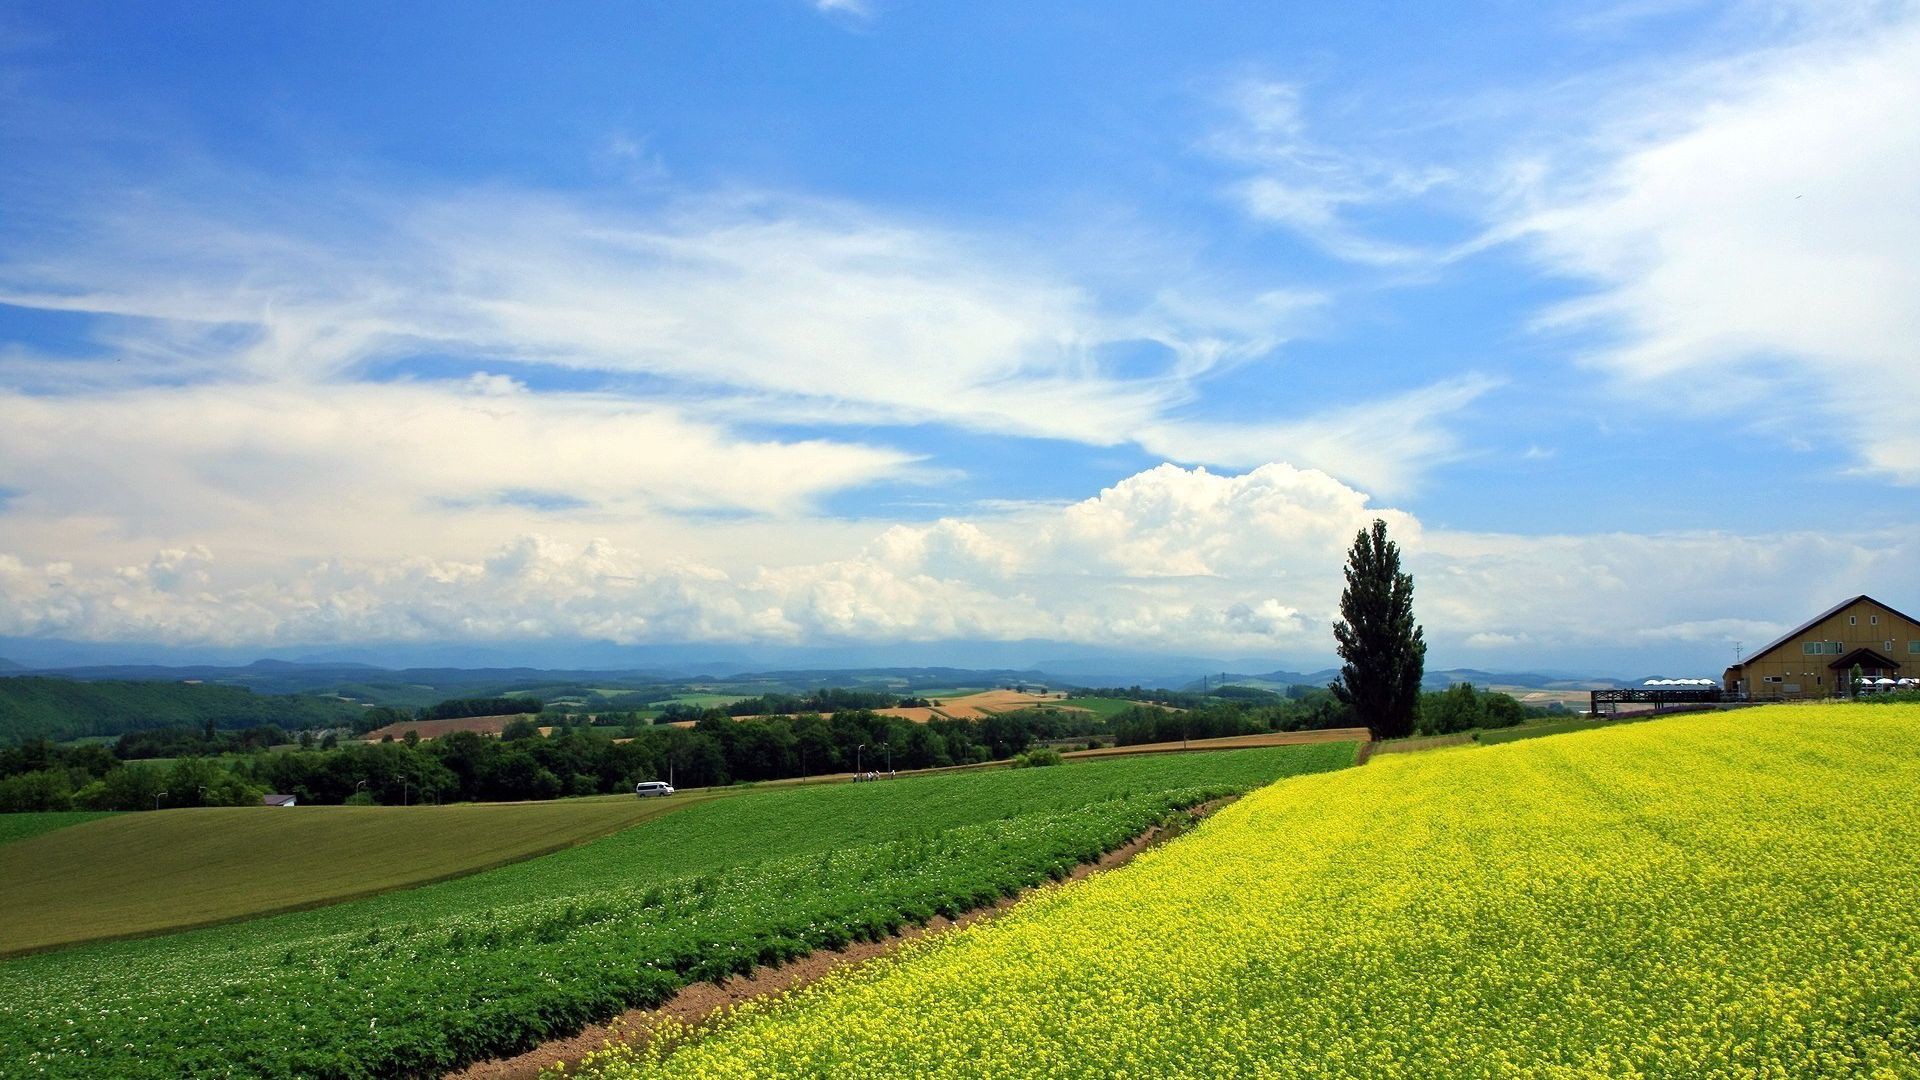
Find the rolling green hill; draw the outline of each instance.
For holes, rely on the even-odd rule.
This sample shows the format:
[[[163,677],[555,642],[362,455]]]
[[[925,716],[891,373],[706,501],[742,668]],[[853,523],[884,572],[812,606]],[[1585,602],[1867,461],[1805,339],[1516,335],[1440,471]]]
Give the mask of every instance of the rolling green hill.
[[[209,721],[222,730],[273,724],[290,729],[344,724],[363,711],[355,704],[320,697],[259,695],[243,688],[176,682],[142,681],[84,681],[42,676],[0,676],[0,745],[14,745],[40,737],[58,741],[87,736],[114,736],[130,731],[176,726],[199,728]]]
[[[333,902],[486,869],[568,847],[713,796],[694,794],[649,800],[611,796],[537,803],[471,804],[437,807],[213,807],[118,815],[0,815],[0,836],[7,818],[110,818],[0,848],[0,909],[10,914],[0,925],[0,954],[88,940],[142,934]]]

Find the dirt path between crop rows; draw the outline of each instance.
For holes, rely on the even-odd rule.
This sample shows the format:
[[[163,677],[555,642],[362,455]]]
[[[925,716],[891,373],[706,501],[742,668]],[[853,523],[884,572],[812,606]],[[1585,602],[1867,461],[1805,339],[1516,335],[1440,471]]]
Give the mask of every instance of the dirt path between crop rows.
[[[700,1026],[725,1009],[755,998],[794,991],[837,971],[857,967],[894,953],[911,941],[955,930],[1004,912],[1042,886],[1037,886],[951,919],[937,915],[924,926],[908,927],[878,942],[855,942],[840,950],[821,950],[783,965],[759,968],[748,975],[687,985],[659,1008],[629,1010],[606,1024],[593,1025],[574,1036],[553,1040],[516,1057],[478,1062],[447,1075],[445,1080],[536,1080],[542,1069],[563,1063],[569,1066],[614,1040],[639,1042],[658,1019],[669,1018],[690,1026]],[[1096,860],[1078,865],[1064,880],[1071,882],[1122,866],[1143,851],[1168,838],[1168,828],[1159,825]],[[1174,831],[1174,835],[1234,800],[1229,796],[1188,809],[1188,821]]]

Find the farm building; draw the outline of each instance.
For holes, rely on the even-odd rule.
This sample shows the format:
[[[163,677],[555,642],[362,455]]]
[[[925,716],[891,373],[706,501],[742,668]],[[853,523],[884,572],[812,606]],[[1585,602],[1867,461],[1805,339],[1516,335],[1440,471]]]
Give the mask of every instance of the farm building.
[[[262,795],[262,806],[290,807],[297,805],[297,797],[290,794],[280,794],[271,793]]]
[[[1844,695],[1849,691],[1849,675],[1857,665],[1863,677],[1896,679],[1920,671],[1920,621],[1863,594],[1841,602],[1725,670],[1725,692],[1755,699],[1803,699]]]

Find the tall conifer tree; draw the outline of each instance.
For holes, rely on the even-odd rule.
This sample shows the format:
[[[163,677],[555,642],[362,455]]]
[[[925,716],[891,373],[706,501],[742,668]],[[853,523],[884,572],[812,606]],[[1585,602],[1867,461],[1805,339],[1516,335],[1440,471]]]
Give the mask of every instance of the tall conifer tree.
[[[1341,599],[1341,619],[1333,628],[1344,664],[1339,678],[1329,687],[1338,698],[1351,707],[1376,738],[1404,737],[1412,732],[1418,704],[1426,648],[1422,628],[1415,623],[1412,607],[1413,582],[1409,575],[1401,571],[1398,545],[1387,539],[1386,521],[1375,519],[1370,530],[1361,530],[1357,535],[1345,568],[1346,586]]]

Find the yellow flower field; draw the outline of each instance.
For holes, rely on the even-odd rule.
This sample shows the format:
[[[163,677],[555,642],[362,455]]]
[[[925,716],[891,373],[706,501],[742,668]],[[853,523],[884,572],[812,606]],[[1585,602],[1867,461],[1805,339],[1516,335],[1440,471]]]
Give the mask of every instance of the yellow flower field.
[[[1114,872],[1040,894],[1003,917],[908,950],[896,960],[817,984],[785,1001],[746,1010],[675,1050],[612,1051],[587,1066],[597,1076],[986,1076],[1693,1077],[1920,1076],[1920,706],[1812,705],[1683,717],[1496,746],[1379,757],[1363,768],[1286,780],[1240,800],[1192,833]]]

